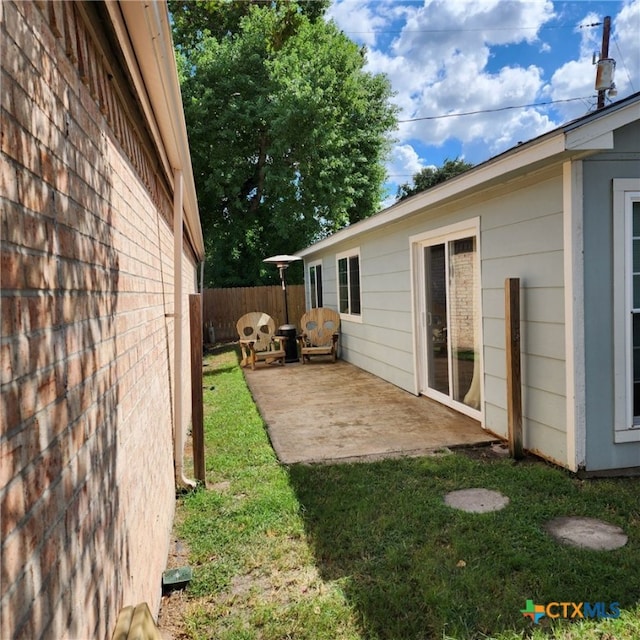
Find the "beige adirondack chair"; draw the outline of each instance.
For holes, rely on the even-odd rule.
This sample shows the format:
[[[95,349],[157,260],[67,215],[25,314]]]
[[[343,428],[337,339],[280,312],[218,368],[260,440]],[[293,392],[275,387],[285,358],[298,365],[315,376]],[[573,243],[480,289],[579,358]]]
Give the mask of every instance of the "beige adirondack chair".
[[[251,312],[242,316],[237,322],[236,327],[240,337],[239,341],[242,355],[241,366],[251,365],[252,371],[257,361],[263,361],[269,364],[276,362],[285,363],[285,337],[275,335],[276,328],[274,320],[268,314],[261,312]]]
[[[336,361],[340,326],[340,314],[332,309],[322,307],[309,310],[302,317],[300,326],[302,333],[298,338],[300,347],[300,359],[303,364],[312,356],[327,355],[331,356],[332,363]]]

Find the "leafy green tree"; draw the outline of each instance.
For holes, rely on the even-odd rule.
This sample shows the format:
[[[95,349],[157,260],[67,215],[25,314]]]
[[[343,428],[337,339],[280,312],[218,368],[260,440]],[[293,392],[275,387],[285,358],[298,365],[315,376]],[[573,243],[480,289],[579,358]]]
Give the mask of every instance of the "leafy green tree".
[[[447,159],[442,166],[437,168],[429,167],[424,168],[413,176],[413,185],[406,183],[398,187],[397,196],[397,200],[402,200],[421,192],[443,182],[472,168],[474,164],[469,164],[458,158],[454,160]]]
[[[296,4],[289,0],[169,0],[168,4],[172,19],[173,38],[176,45],[182,52],[186,53],[196,48],[208,37],[219,39],[239,32],[241,19],[249,14],[253,6],[268,8],[281,11],[294,3],[296,13],[305,14],[311,21],[322,17],[332,0],[320,0],[304,1]]]
[[[177,48],[184,105],[207,253],[206,278],[208,286],[247,286],[278,281],[277,269],[262,263],[263,257],[293,252],[346,225],[377,212],[384,194],[382,188],[385,177],[383,162],[390,146],[388,132],[395,127],[395,108],[390,104],[391,88],[386,77],[364,72],[365,52],[340,32],[334,24],[304,13],[294,2],[261,4],[252,2],[234,29],[219,37],[203,35],[196,44]],[[290,282],[301,281],[301,268],[291,268],[287,275]]]

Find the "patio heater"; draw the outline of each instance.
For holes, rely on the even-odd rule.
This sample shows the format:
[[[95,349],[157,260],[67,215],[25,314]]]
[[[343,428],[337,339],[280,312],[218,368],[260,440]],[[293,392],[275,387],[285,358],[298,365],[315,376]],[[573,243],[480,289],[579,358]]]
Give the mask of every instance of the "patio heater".
[[[285,342],[285,362],[294,362],[298,360],[296,338],[297,330],[295,325],[289,324],[287,295],[286,290],[286,281],[285,272],[291,263],[301,259],[299,256],[285,255],[276,255],[263,260],[263,262],[276,265],[279,271],[283,294],[285,317],[285,324],[279,327],[277,334],[287,338]]]

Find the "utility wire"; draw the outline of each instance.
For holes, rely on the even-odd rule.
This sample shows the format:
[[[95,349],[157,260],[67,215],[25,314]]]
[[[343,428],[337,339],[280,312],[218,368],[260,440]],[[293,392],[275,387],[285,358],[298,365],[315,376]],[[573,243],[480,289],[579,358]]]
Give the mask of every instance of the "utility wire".
[[[613,39],[617,49],[619,56],[620,60],[628,78],[631,88],[633,93],[635,93],[635,89],[630,75],[627,67],[624,61],[617,37],[614,32]]]
[[[573,29],[577,28],[582,29],[601,26],[603,22],[597,22],[580,25],[555,25],[541,26],[519,27],[485,27],[471,28],[439,29],[400,29],[390,30],[382,29],[378,30],[374,29],[370,30],[350,30],[343,29],[343,33],[356,34],[373,34],[406,33],[457,33],[474,32],[497,31],[514,31],[537,30],[566,29]]]
[[[551,101],[520,105],[509,106],[491,109],[486,109],[467,112],[453,113],[431,116],[420,117],[401,120],[396,121],[399,123],[404,123],[428,120],[433,120],[447,118],[473,115],[498,112],[517,109],[544,106],[561,103],[587,100],[594,97],[592,96],[587,96],[568,99],[555,100]]]

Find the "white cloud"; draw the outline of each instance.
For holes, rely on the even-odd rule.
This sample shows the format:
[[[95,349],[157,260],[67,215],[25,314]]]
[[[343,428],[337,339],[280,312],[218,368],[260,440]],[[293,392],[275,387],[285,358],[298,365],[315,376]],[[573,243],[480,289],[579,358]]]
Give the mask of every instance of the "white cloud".
[[[419,155],[430,147],[429,163],[438,156],[436,150],[441,148],[443,157],[450,155],[451,144],[472,162],[483,160],[521,141],[526,141],[586,112],[593,105],[594,99],[555,105],[553,113],[548,107],[492,111],[500,108],[594,95],[595,69],[592,64],[592,54],[600,48],[601,29],[596,27],[579,29],[578,25],[599,22],[603,16],[596,11],[617,11],[620,5],[603,1],[564,3],[540,0],[424,0],[420,5],[411,0],[340,0],[332,5],[330,15],[350,37],[368,46],[367,70],[388,75],[396,94],[393,100],[400,108],[397,144],[387,166],[392,182],[404,183],[428,162]],[[640,0],[625,0],[623,7],[612,19],[610,55],[617,60],[615,81],[621,97],[640,90]],[[580,34],[580,43],[574,53],[560,47],[556,31],[543,31],[547,23],[560,17],[559,24],[575,23],[575,32]],[[471,111],[480,113],[471,116],[424,119],[444,115]]]
[[[609,52],[609,56],[616,59],[615,83],[618,90],[618,99],[624,96],[640,90],[640,86],[634,86],[631,78],[640,78],[640,0],[634,0],[625,4],[618,16],[612,16],[612,25]],[[544,93],[554,100],[562,100],[582,96],[595,96],[594,83],[596,72],[593,62],[593,53],[600,53],[601,43],[600,31],[582,30],[581,46],[578,58],[561,65],[553,74],[549,83],[544,89]],[[573,102],[557,106],[565,121],[585,114],[585,102]],[[581,23],[598,22],[599,16],[590,13],[585,16]],[[591,107],[596,99],[591,99]]]
[[[458,54],[448,61],[445,75],[432,83],[420,82],[411,86],[406,77],[393,82],[395,87],[409,86],[409,91],[400,89],[396,101],[402,108],[401,120],[416,120],[402,124],[399,133],[401,140],[417,138],[429,144],[440,145],[448,138],[453,137],[465,142],[478,137],[488,140],[495,140],[495,129],[506,130],[510,120],[517,121],[520,117],[517,112],[506,111],[497,116],[493,114],[479,114],[475,116],[439,118],[434,120],[420,119],[449,114],[474,112],[516,105],[532,103],[543,85],[540,68],[533,66],[527,68],[515,67],[505,67],[495,74],[487,73],[484,68],[462,54]]]
[[[539,28],[554,16],[553,7],[551,0],[528,0],[524,2],[497,0],[425,0],[425,5],[409,10],[404,30],[393,46],[395,53],[410,51],[421,59],[428,58],[444,61],[457,51],[470,55],[476,52],[484,52],[485,45],[497,45],[537,41]]]
[[[632,2],[628,2],[616,18],[613,25],[613,40],[610,50],[610,55],[617,59],[616,82],[618,90],[626,94],[640,91],[639,81],[640,75],[640,0],[635,0]],[[631,79],[635,78],[635,84]]]
[[[387,164],[387,170],[391,181],[397,184],[406,182],[410,182],[411,178],[422,169],[425,167],[424,162],[410,144],[402,144],[394,146],[391,155]]]
[[[387,181],[388,195],[382,203],[383,208],[388,207],[396,201],[397,191],[399,186],[406,183],[411,184],[413,176],[427,166],[430,166],[435,169],[434,165],[426,164],[424,160],[419,155],[411,144],[406,143],[394,146],[386,164],[387,173],[388,177]]]
[[[348,1],[333,2],[326,14],[328,19],[332,19],[345,31],[349,32],[352,38],[372,47],[376,45],[376,33],[387,25],[388,19],[386,12],[380,12],[380,5],[370,5],[368,0],[352,0]]]
[[[540,27],[553,17],[553,5],[547,0],[520,2],[505,2],[500,0],[427,0],[423,6],[407,8],[405,25],[387,52],[370,50],[368,68],[374,73],[383,72],[389,76],[397,93],[395,101],[401,108],[400,121],[459,112],[480,111],[510,104],[531,103],[543,85],[541,69],[532,65],[525,67],[513,65],[492,73],[487,71],[492,45],[535,41]],[[439,145],[452,136],[466,143],[479,137],[492,144],[497,138],[507,145],[503,133],[517,128],[523,115],[506,112],[499,118],[453,118],[400,124],[399,135],[401,143],[416,138],[427,144]],[[496,137],[495,129],[498,121],[501,135]],[[548,122],[540,122],[535,130],[544,125],[548,126]]]

